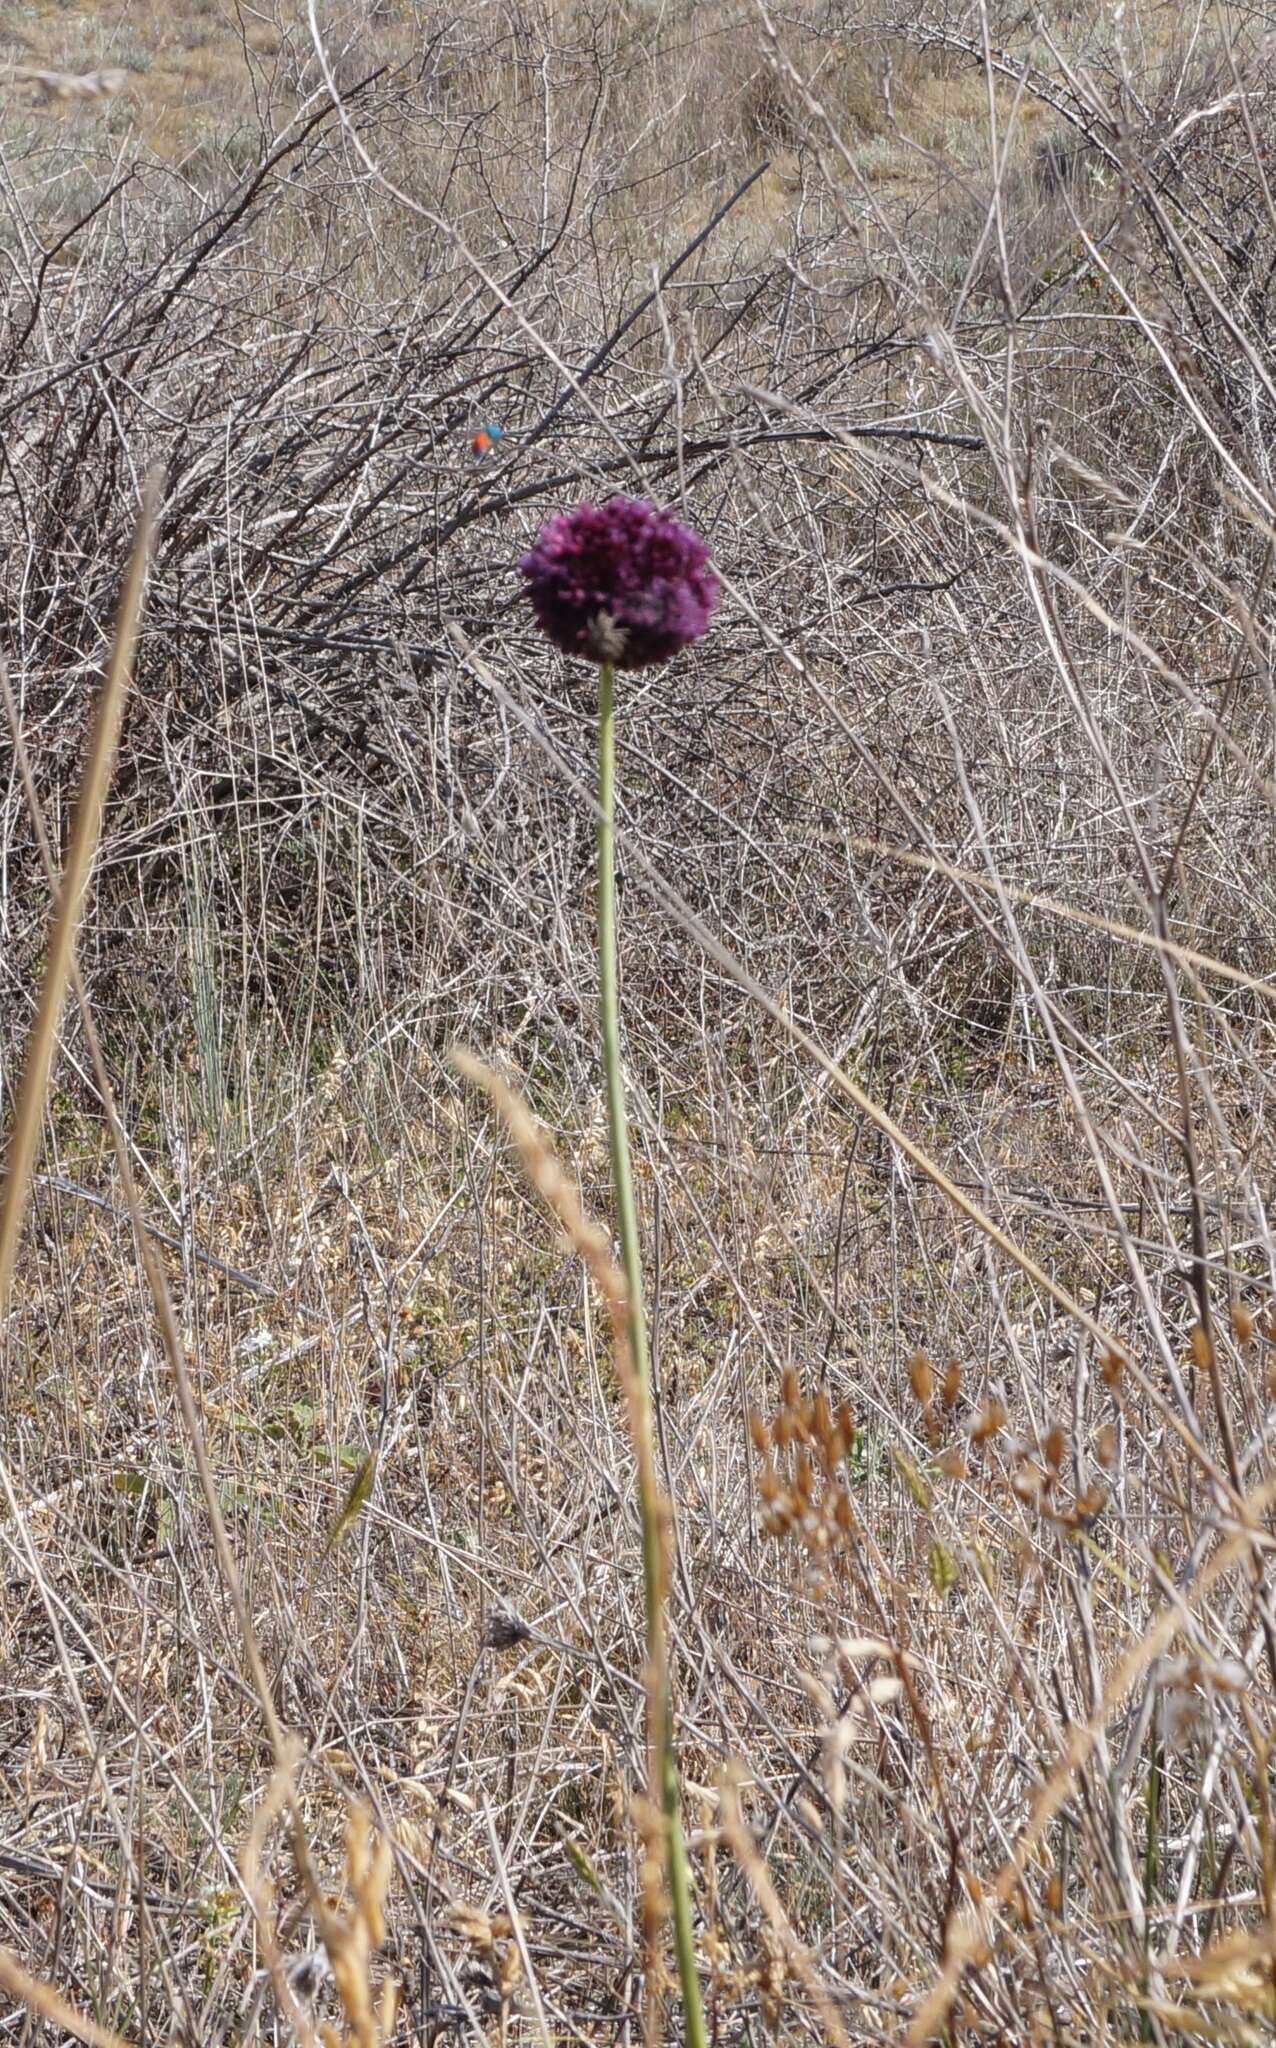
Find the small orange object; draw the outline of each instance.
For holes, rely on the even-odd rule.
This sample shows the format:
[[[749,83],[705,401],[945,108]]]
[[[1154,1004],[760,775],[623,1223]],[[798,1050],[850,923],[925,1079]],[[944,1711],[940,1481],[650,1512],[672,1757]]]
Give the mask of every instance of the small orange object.
[[[472,437],[471,448],[474,454],[478,456],[484,456],[489,453],[495,444],[491,436],[485,430],[481,430]]]

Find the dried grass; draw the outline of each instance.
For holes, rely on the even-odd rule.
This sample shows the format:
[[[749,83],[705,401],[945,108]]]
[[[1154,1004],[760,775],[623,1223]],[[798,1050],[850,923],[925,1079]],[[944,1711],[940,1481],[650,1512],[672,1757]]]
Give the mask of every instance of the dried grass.
[[[607,1319],[606,1175],[590,908],[593,697],[529,632],[510,566],[548,509],[617,486],[676,502],[711,538],[730,596],[697,657],[628,691],[620,718],[623,984],[659,1403],[647,1483],[668,1500],[670,1657],[706,2002],[717,2040],[1265,2041],[1275,2029],[1270,1542],[1276,1254],[1271,1228],[1273,389],[1267,311],[1276,222],[1264,143],[1274,79],[1261,25],[1161,8],[1016,12],[476,5],[320,12],[339,116],[297,10],[26,9],[8,46],[32,73],[133,73],[119,97],[54,113],[7,89],[0,480],[7,661],[20,740],[0,813],[4,1103],[21,1136],[5,1208],[31,1183],[0,1374],[0,1970],[24,2040],[624,2041],[679,2030],[652,1877],[636,1464]],[[74,955],[83,1005],[18,1115],[17,1072],[46,975],[77,993],[34,818],[62,850],[142,476],[166,478],[134,687]],[[462,1039],[516,1081],[579,1201],[566,1245],[446,1055]],[[482,466],[466,450],[488,418],[507,432]]]

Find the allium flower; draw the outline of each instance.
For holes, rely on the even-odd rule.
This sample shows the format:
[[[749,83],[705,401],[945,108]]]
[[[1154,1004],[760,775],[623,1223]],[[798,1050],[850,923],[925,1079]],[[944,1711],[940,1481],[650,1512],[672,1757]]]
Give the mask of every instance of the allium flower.
[[[616,1333],[618,1353],[627,1349],[631,1422],[639,1461],[647,1662],[651,1680],[647,1703],[647,1730],[658,1756],[657,1777],[664,1814],[664,1860],[683,2008],[681,2034],[689,2048],[707,2048],[673,1726],[664,1608],[666,1593],[665,1536],[651,1447],[654,1439],[650,1353],[643,1299],[642,1257],[628,1136],[620,1016],[616,873],[616,672],[665,663],[706,631],[721,594],[704,542],[648,502],[616,495],[599,507],[587,504],[550,519],[519,565],[535,616],[547,636],[562,651],[598,662],[598,797],[597,801],[599,1010],[612,1179],[625,1288],[625,1312]],[[528,1631],[513,1613],[495,1617],[488,1644],[515,1644]]]
[[[519,565],[536,618],[549,639],[563,651],[628,670],[664,663],[705,633],[721,592],[705,543],[668,514],[645,502],[616,495],[599,507],[587,503],[550,519]]]

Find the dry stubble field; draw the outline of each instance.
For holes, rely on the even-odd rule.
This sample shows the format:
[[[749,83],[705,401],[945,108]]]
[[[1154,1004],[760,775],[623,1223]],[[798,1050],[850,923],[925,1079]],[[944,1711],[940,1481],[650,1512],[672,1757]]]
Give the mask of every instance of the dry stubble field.
[[[144,472],[165,476],[135,676],[79,946],[84,986],[192,1391],[185,1411],[139,1260],[81,1013],[66,1009],[4,1339],[0,1440],[0,2038],[158,2042],[682,2039],[679,1997],[643,1969],[643,1632],[634,1462],[600,1305],[483,1099],[447,1060],[460,1041],[527,1098],[595,1218],[610,1215],[592,908],[593,679],[536,638],[512,566],[549,512],[619,487],[676,506],[711,542],[728,594],[707,640],[624,690],[620,730],[623,1001],[658,1392],[658,1464],[675,1513],[668,1623],[702,1987],[716,2043],[1262,2041],[1276,2034],[1271,1548],[1273,820],[1273,26],[1260,9],[919,4],[328,5],[304,8],[122,4],[6,9],[0,367],[5,665],[48,834],[63,848]],[[50,945],[51,902],[10,726],[4,727],[0,1064],[7,1122]],[[210,1526],[200,1451],[290,1768],[282,1772]],[[72,77],[125,68],[113,98],[52,98],[33,72]],[[505,439],[479,464],[468,440],[489,419]]]

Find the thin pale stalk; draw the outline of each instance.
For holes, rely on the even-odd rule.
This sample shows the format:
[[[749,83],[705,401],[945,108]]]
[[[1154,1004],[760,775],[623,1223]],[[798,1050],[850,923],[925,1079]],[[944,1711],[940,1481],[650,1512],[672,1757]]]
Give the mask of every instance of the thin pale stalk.
[[[653,1440],[651,1376],[621,1055],[615,886],[615,717],[613,665],[605,662],[600,671],[598,870],[598,918],[601,1026],[608,1115],[609,1144],[616,1216],[628,1302],[630,1345],[638,1392],[638,1424],[650,1453]],[[690,1877],[682,1824],[679,1780],[673,1739],[664,1615],[667,1581],[659,1503],[645,1497],[641,1501],[642,1542],[648,1654],[654,1726],[650,1732],[667,1832],[667,1869],[676,1956],[684,2009],[686,2036],[691,2048],[705,2048],[706,2039],[694,1934]]]
[[[64,1002],[72,968],[77,930],[94,858],[129,685],[160,485],[157,473],[148,480],[139,521],[124,577],[106,673],[96,701],[71,838],[47,948],[46,963],[34,1021],[29,1034],[4,1164],[3,1198],[0,1202],[0,1321],[6,1313],[27,1204]]]
[[[66,985],[74,992],[135,1235],[137,1251],[150,1290],[211,1525],[216,1557],[240,1627],[246,1656],[277,1767],[292,1783],[293,1747],[280,1723],[220,1507],[220,1500],[163,1263],[144,1219],[128,1146],[75,955],[76,929],[98,836],[140,622],[141,600],[161,489],[160,471],[148,476],[141,515],[121,597],[112,654],[98,703],[66,869],[59,883],[8,680],[0,669],[0,693],[38,847],[55,901],[47,967],[9,1147],[0,1222],[0,1327],[5,1312]],[[294,1856],[301,1876],[317,1905],[323,1903],[295,1795],[290,1800]]]

